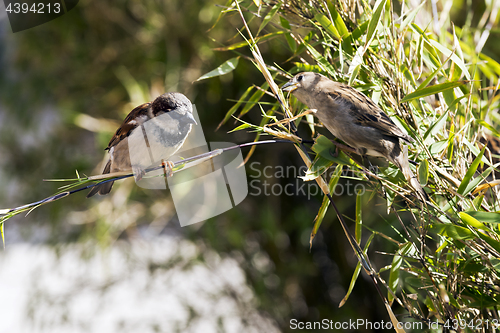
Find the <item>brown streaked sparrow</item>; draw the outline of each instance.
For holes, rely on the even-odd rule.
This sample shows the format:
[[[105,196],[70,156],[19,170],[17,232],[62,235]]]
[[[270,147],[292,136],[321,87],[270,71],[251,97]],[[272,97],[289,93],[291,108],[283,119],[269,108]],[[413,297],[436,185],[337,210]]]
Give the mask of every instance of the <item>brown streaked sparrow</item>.
[[[333,81],[318,73],[304,72],[296,75],[288,82],[282,86],[282,90],[292,93],[298,100],[312,109],[317,109],[316,116],[332,134],[356,150],[359,155],[366,155],[383,157],[395,164],[402,172],[406,179],[417,192],[419,198],[424,201],[429,200],[427,195],[409,167],[408,159],[400,148],[400,140],[410,143],[414,141],[411,137],[403,132],[389,117],[386,113],[369,98],[354,88],[342,83]]]
[[[175,154],[183,144],[191,130],[192,125],[197,123],[193,116],[192,102],[182,93],[173,92],[164,94],[158,97],[152,102],[142,104],[133,109],[127,116],[110,141],[107,148],[110,157],[104,169],[103,174],[121,171],[133,171],[137,181],[143,176],[146,168],[152,165],[158,159],[165,159]],[[104,195],[110,192],[113,182],[109,182],[92,187],[86,198],[91,197],[97,193]]]

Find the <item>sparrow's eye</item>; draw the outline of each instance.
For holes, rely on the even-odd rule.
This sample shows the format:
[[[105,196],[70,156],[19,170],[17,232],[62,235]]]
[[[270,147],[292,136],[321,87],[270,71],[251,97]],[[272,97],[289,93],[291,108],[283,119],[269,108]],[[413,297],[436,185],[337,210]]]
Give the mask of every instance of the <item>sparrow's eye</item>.
[[[299,82],[302,81],[303,77],[302,75],[301,75],[297,77],[297,81]]]

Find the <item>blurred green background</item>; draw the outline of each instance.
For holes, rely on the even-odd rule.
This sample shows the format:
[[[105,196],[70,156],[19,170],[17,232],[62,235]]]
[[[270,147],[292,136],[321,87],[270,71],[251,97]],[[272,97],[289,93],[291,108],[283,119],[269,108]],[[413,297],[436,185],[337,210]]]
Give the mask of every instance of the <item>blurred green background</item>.
[[[254,134],[242,132],[226,133],[237,126],[232,120],[215,131],[227,111],[252,83],[261,86],[265,79],[251,63],[242,59],[234,73],[194,83],[197,78],[235,56],[232,52],[221,52],[213,49],[242,40],[237,30],[241,28],[241,20],[237,14],[225,16],[213,27],[225,2],[201,1],[107,1],[83,0],[67,14],[46,24],[15,34],[11,32],[6,15],[1,13],[0,40],[0,208],[10,208],[44,198],[55,192],[60,184],[41,180],[57,178],[74,178],[76,169],[81,174],[92,175],[100,173],[107,143],[118,125],[131,109],[167,91],[179,91],[188,96],[197,108],[207,141],[247,142],[253,140]],[[238,299],[242,288],[249,288],[252,300],[241,302],[241,331],[263,331],[247,315],[252,311],[265,318],[268,331],[290,331],[289,320],[310,321],[326,319],[341,322],[350,320],[389,321],[388,316],[372,284],[365,276],[358,280],[350,300],[341,308],[337,308],[347,289],[357,261],[333,212],[329,211],[310,251],[309,240],[312,224],[322,200],[321,196],[250,195],[234,209],[202,223],[180,228],[169,192],[145,190],[135,186],[132,179],[117,183],[110,196],[86,199],[83,192],[34,210],[28,216],[18,215],[5,224],[6,248],[0,270],[15,275],[23,272],[8,269],[7,265],[15,262],[6,260],[20,244],[51,250],[60,257],[73,250],[83,263],[102,253],[111,253],[118,247],[134,263],[135,247],[152,246],[167,237],[192,243],[197,250],[187,260],[145,259],[141,266],[148,273],[138,278],[147,283],[157,274],[168,274],[180,265],[186,270],[200,263],[210,268],[215,266],[212,256],[228,259],[243,272],[243,285],[236,291],[222,290],[212,296],[214,306],[223,295]],[[12,295],[28,295],[22,314],[34,328],[51,330],[62,322],[66,325],[73,319],[64,316],[64,297],[71,298],[73,293],[47,300],[20,289]],[[302,162],[292,145],[259,146],[249,162],[260,162],[260,166],[302,166]],[[384,201],[371,196],[373,188],[368,187],[363,199],[370,214],[363,217],[365,226],[376,225],[386,234],[397,239],[398,220],[387,215]],[[485,6],[484,1],[454,1],[451,8],[452,20],[458,25],[478,23]],[[264,58],[286,68],[291,67],[283,39],[260,45]],[[169,331],[169,307],[137,317],[144,323],[152,323],[145,331]],[[354,217],[355,196],[344,195],[334,198],[348,220]],[[195,323],[200,313],[186,305],[190,315],[178,331],[203,331]],[[373,264],[380,268],[390,264],[393,257],[371,253]],[[267,179],[271,184],[302,184],[293,176]],[[482,51],[498,60],[498,43],[488,42]],[[244,117],[247,122],[260,123],[261,113],[257,106]],[[374,240],[375,247],[395,251],[377,236]],[[214,324],[218,331],[231,331],[222,318]],[[54,260],[54,266],[46,274],[62,269],[67,262]],[[29,267],[36,264],[26,255],[17,264]],[[134,331],[133,326],[116,324],[111,330]],[[247,167],[249,182],[258,175],[254,168]],[[154,298],[167,291],[160,288],[146,297]],[[488,41],[495,41],[499,31],[494,29]],[[421,15],[421,22],[431,22],[432,17]],[[153,251],[173,251],[157,245]],[[97,296],[93,301],[97,307],[103,300]],[[128,312],[116,310],[118,319]],[[440,10],[450,2],[437,3]],[[239,49],[243,54],[251,55],[248,49]],[[107,284],[110,289],[116,281],[111,280]],[[129,288],[141,288],[139,282]],[[306,135],[311,134],[306,128],[301,130]],[[222,268],[216,275],[225,276]],[[0,319],[0,332],[5,331]],[[82,283],[93,283],[83,278]]]

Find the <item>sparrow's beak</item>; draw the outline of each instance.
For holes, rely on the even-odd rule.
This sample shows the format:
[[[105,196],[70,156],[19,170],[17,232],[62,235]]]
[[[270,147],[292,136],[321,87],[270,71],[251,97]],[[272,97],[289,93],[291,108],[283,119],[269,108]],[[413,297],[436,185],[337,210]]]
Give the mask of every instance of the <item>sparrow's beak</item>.
[[[192,113],[191,112],[187,112],[186,115],[188,123],[192,123],[193,124],[198,125]]]
[[[298,83],[294,81],[290,81],[286,83],[281,87],[281,91],[282,90],[286,92],[292,92],[296,89],[298,88]]]

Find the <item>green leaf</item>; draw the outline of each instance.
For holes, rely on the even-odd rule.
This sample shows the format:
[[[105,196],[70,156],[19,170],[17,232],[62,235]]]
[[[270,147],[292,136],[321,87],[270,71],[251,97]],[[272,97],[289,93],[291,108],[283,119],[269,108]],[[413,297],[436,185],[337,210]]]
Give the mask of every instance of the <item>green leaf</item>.
[[[451,224],[438,224],[429,226],[429,231],[444,236],[451,238],[455,240],[459,240],[474,239],[475,235],[467,228]]]
[[[494,212],[471,211],[467,211],[466,213],[477,220],[486,223],[496,223],[496,224],[500,223],[500,213]]]
[[[310,247],[312,247],[312,242],[314,238],[317,233],[327,211],[330,202],[327,196],[324,195],[322,204],[315,219],[314,225],[310,237]],[[338,165],[334,171],[329,182],[329,193],[333,193],[336,186],[340,178],[342,171],[342,165]]]
[[[2,240],[3,246],[4,250],[5,249],[5,245],[4,230],[4,223],[2,223],[4,222],[0,223],[0,232]]]
[[[466,224],[478,229],[487,230],[489,229],[482,223],[473,217],[464,212],[459,212],[460,219]]]
[[[400,26],[399,29],[401,31],[411,22],[413,21],[416,15],[420,10],[425,3],[425,1],[421,1],[423,2],[417,7],[408,13],[403,21]]]
[[[319,22],[322,27],[326,30],[330,36],[335,38],[336,39],[340,41],[341,37],[335,26],[332,23],[324,14],[319,13],[315,15],[315,20]]]
[[[269,88],[269,85],[266,81],[261,87],[261,88],[254,92],[247,103],[243,108],[240,113],[240,117],[244,115],[252,109],[260,100],[264,95],[266,90]]]
[[[463,195],[465,190],[467,187],[478,167],[483,155],[486,148],[486,146],[485,146],[470,166],[465,175],[457,191],[458,193]]]
[[[237,49],[243,47],[245,47],[249,45],[249,41],[242,41],[225,47],[215,48],[212,50],[221,51],[225,51]],[[286,33],[285,31],[281,30],[274,32],[259,37],[255,37],[254,39],[256,43],[265,41],[278,36]]]
[[[491,125],[485,121],[480,119],[479,120],[475,120],[484,127],[491,131],[495,136],[500,137],[500,133]]]
[[[251,86],[247,88],[247,89],[243,94],[236,104],[232,106],[216,129],[217,130],[225,123],[226,123],[237,110],[243,102],[247,96],[253,88],[253,86]]]
[[[306,71],[316,72],[321,73],[322,71],[321,67],[320,67],[316,65],[306,64],[298,62],[294,62],[295,67],[291,70],[292,73],[296,73]]]
[[[447,58],[451,56],[451,58],[455,63],[460,68],[467,79],[468,80],[470,80],[470,76],[469,72],[464,63],[459,57],[450,50],[443,46],[439,43],[436,41],[432,39],[428,39],[427,42],[431,45],[437,49]]]
[[[235,132],[241,130],[251,127],[253,126],[249,125],[251,124],[245,123],[241,125],[228,132],[229,133]]]
[[[386,0],[377,0],[377,1],[374,6],[374,12],[370,20],[366,39],[366,43],[365,50],[371,42],[371,41],[374,36],[377,27],[379,23],[380,17],[385,4]]]
[[[299,177],[301,178],[305,181],[310,181],[315,179],[320,176],[325,172],[327,171],[329,167],[333,165],[334,162],[330,160],[324,158],[320,155],[317,155],[311,166],[306,172],[305,176]]]
[[[339,308],[343,306],[345,304],[349,297],[354,287],[356,281],[358,277],[361,270],[361,264],[358,260],[358,262],[350,282],[349,288],[346,294],[342,300],[339,305]],[[369,247],[375,235],[373,232],[364,247],[363,252],[366,254]]]
[[[449,143],[449,141],[447,140],[443,140],[434,143],[429,146],[429,151],[433,156],[439,154],[446,148]]]
[[[389,287],[395,294],[399,283],[400,272],[401,266],[404,260],[404,257],[408,252],[411,248],[412,244],[413,243],[409,242],[403,245],[398,252],[401,253],[395,255],[392,262],[391,267],[388,284]],[[394,299],[391,293],[389,291],[388,296],[388,300],[391,301]]]
[[[429,171],[429,165],[427,160],[425,158],[420,164],[418,169],[419,181],[422,186],[424,186],[426,185],[428,181]]]
[[[278,2],[267,14],[261,24],[256,35],[260,35],[259,34],[267,25],[270,21],[275,15],[278,10],[279,10],[281,6],[281,2]]]
[[[297,48],[297,45],[294,39],[290,34],[288,31],[285,35],[285,37],[289,46],[293,53],[295,53]],[[291,27],[288,21],[285,17],[280,16],[280,20],[282,27],[288,30],[289,32],[291,29]]]
[[[218,76],[224,75],[228,73],[233,71],[237,66],[238,65],[239,57],[235,57],[228,60],[221,65],[215,69],[203,75],[195,81],[198,81]]]
[[[361,190],[358,190],[358,193],[356,193],[356,217],[355,238],[358,245],[361,241],[362,227],[362,197]]]
[[[313,47],[308,43],[304,41],[304,45],[311,54],[317,63],[335,79],[336,79],[338,75],[334,67],[328,62],[326,58],[325,58]]]
[[[400,102],[401,103],[408,102],[420,98],[435,94],[451,89],[452,89],[460,86],[468,82],[461,80],[463,81],[444,82],[446,83],[438,84],[419,89],[405,96]]]
[[[341,37],[348,36],[349,32],[341,16],[340,16],[331,0],[327,0],[327,7],[329,11],[334,24]]]
[[[329,139],[322,135],[320,135],[316,140],[315,144],[310,148],[316,153],[324,158],[342,165],[352,165],[350,159],[343,153],[341,151],[337,157],[332,156],[336,149],[335,143],[334,145]]]
[[[439,132],[439,133],[442,132],[443,127],[445,126],[448,115],[448,112],[444,112],[436,122],[432,124],[426,132],[423,137],[426,144],[430,144],[433,140],[432,139],[435,134]]]

